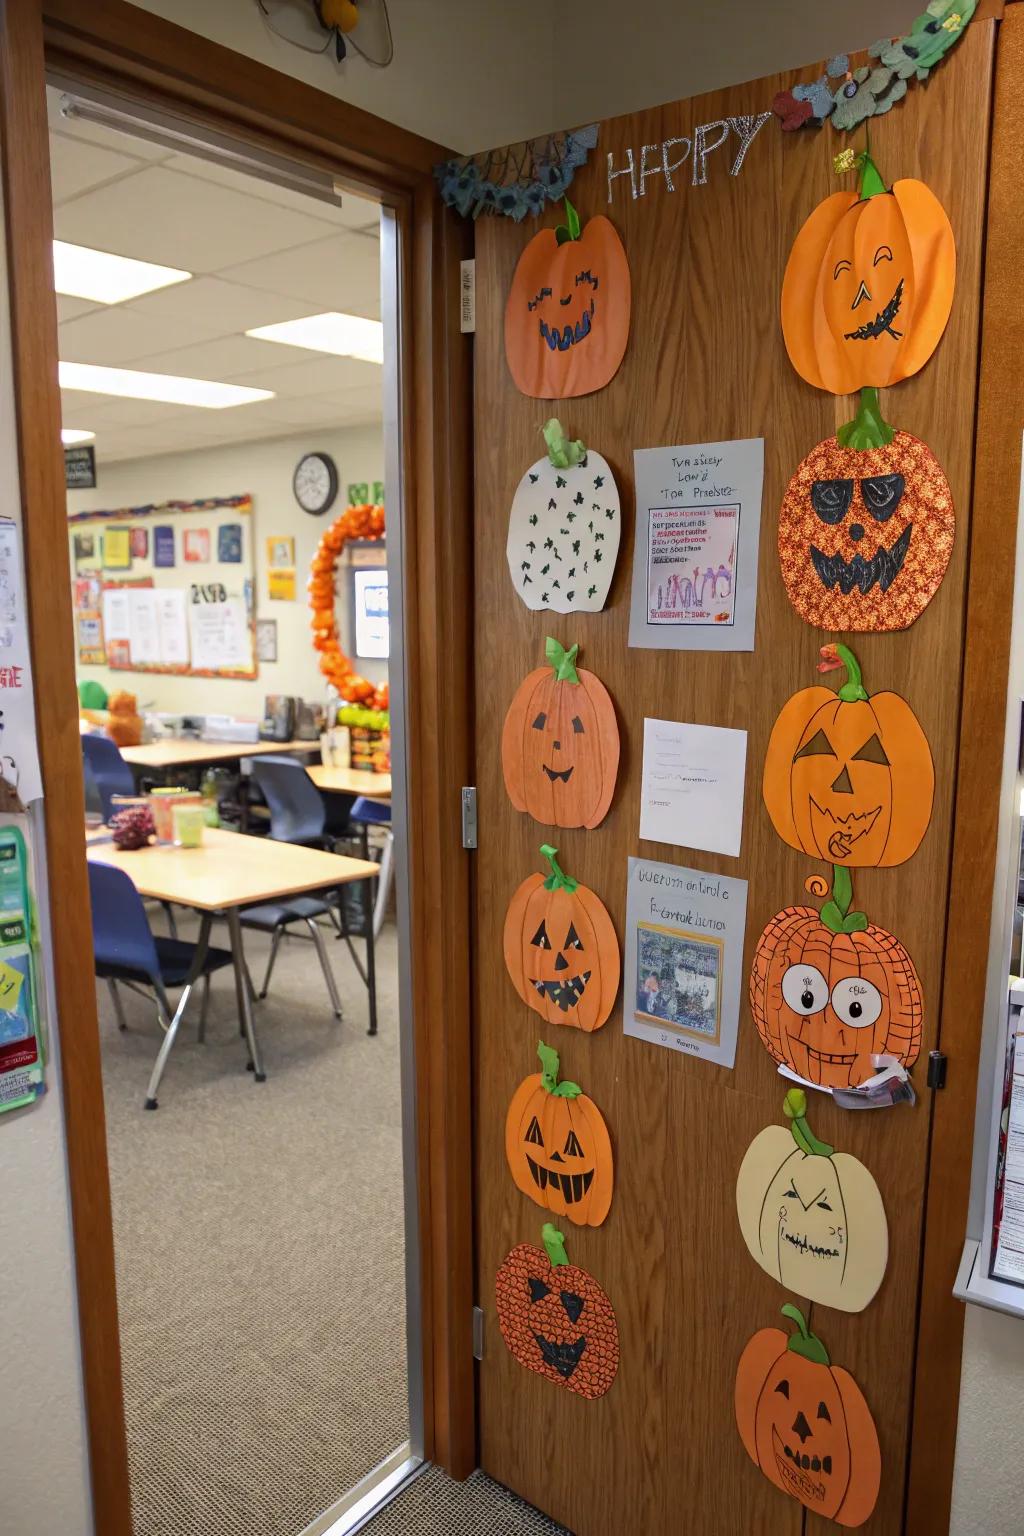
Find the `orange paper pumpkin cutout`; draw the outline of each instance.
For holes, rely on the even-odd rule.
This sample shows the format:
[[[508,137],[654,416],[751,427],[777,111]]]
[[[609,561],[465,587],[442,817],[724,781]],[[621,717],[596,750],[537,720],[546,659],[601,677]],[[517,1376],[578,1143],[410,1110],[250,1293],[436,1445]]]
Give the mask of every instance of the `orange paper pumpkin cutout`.
[[[954,549],[955,517],[951,490],[938,460],[924,443],[907,432],[894,432],[879,416],[876,391],[865,389],[856,421],[816,446],[799,465],[786,490],[779,516],[778,549],[781,572],[791,605],[806,622],[833,631],[888,631],[905,629],[917,619],[939,587]]]
[[[521,255],[514,274],[505,312],[505,347],[509,368],[517,388],[527,396],[549,399],[576,397],[599,390],[611,380],[623,359],[630,329],[631,285],[627,256],[614,226],[604,215],[591,218],[581,232],[579,217],[566,198],[567,224],[556,229],[545,228],[532,238]]]
[[[919,180],[900,180],[888,191],[869,155],[863,155],[860,193],[837,192],[818,205],[798,234],[787,263],[781,301],[782,328],[791,363],[808,383],[836,394],[852,393],[864,386],[886,387],[912,375],[926,363],[941,338],[951,309],[955,280],[955,243],[948,217],[935,195]]]
[[[596,827],[607,813],[614,791],[619,759],[619,736],[613,703],[605,687],[593,673],[575,667],[577,644],[568,651],[549,636],[545,646],[549,665],[531,672],[517,690],[505,719],[502,737],[502,766],[507,791],[515,809],[528,812],[538,822],[561,827]]]
[[[762,795],[776,831],[789,845],[832,864],[854,867],[891,867],[902,863],[917,850],[930,820],[934,789],[934,770],[928,741],[910,706],[896,693],[867,694],[856,657],[845,645],[822,646],[820,672],[845,667],[848,679],[837,693],[821,686],[803,690],[787,700],[773,727],[765,759]]]
[[[557,1052],[540,1041],[537,1052],[543,1070],[524,1079],[513,1097],[506,1118],[505,1143],[507,1162],[518,1189],[537,1204],[578,1225],[600,1226],[610,1210],[614,1179],[613,1159],[609,1133],[599,1109],[576,1083],[558,1081],[559,1057]]]
[[[545,843],[540,850],[550,865],[550,875],[533,874],[520,884],[509,905],[504,928],[505,965],[521,999],[549,1024],[560,1024],[592,1032],[605,1024],[616,999],[620,976],[620,957],[615,929],[602,902],[590,889],[563,873],[556,860],[557,849]]]
[[[845,1527],[859,1527],[869,1518],[877,1500],[881,1478],[881,1455],[876,1427],[865,1398],[853,1377],[841,1367],[833,1366],[822,1341],[809,1331],[803,1315],[795,1306],[786,1303],[780,1311],[797,1324],[798,1332],[788,1336],[779,1328],[762,1329],[750,1339],[740,1359],[735,1380],[735,1409],[738,1428],[748,1454],[771,1483],[812,1511]]]
[[[588,1272],[568,1263],[562,1234],[549,1222],[542,1229],[544,1250],[523,1242],[510,1251],[497,1272],[495,1290],[498,1321],[505,1344],[518,1364],[591,1401],[604,1395],[614,1381],[619,1366],[619,1339],[616,1317],[606,1293]]]

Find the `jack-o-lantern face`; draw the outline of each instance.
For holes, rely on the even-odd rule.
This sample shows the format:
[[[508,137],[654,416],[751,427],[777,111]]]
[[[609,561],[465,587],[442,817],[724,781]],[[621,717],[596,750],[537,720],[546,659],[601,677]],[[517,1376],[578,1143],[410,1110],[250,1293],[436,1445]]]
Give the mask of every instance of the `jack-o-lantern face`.
[[[594,216],[581,232],[579,217],[566,199],[567,224],[557,230],[545,229],[532,238],[518,261],[505,312],[505,347],[510,370],[520,392],[535,398],[567,398],[586,394],[604,387],[617,371],[626,347],[630,323],[631,291],[629,268],[620,238],[605,216]]]
[[[620,1362],[617,1322],[608,1296],[588,1272],[568,1263],[562,1235],[550,1222],[541,1229],[546,1252],[526,1243],[518,1245],[506,1257],[498,1271],[495,1285],[498,1322],[506,1345],[518,1364],[590,1400],[603,1396],[614,1380]]]
[[[860,1388],[847,1371],[832,1364],[822,1341],[808,1331],[804,1316],[789,1303],[780,1310],[797,1324],[799,1332],[788,1337],[779,1329],[763,1329],[750,1339],[738,1363],[735,1387],[735,1406],[738,1429],[749,1456],[775,1486],[814,1512],[849,1528],[863,1524],[875,1508],[881,1480],[881,1456],[876,1427]]]
[[[888,1253],[888,1232],[884,1208],[875,1180],[865,1166],[849,1154],[838,1152],[815,1137],[806,1119],[806,1094],[795,1087],[785,1095],[784,1108],[790,1129],[773,1124],[758,1134],[746,1152],[737,1178],[736,1197],[740,1228],[749,1251],[759,1265],[789,1290],[813,1301],[851,1312],[862,1311],[874,1296],[884,1276]]]
[[[782,291],[782,326],[790,359],[805,381],[836,394],[852,393],[863,386],[887,386],[910,376],[928,361],[942,334],[951,309],[955,278],[955,241],[945,210],[927,186],[916,180],[899,180],[889,192],[868,155],[863,157],[860,194],[839,191],[819,204],[799,232],[788,261]]]
[[[845,447],[834,436],[818,444],[802,462],[790,481],[779,512],[778,547],[781,572],[790,602],[804,621],[833,631],[887,631],[907,628],[921,613],[942,582],[954,545],[955,517],[950,488],[939,463],[926,445],[908,433],[898,432],[867,450]]]
[[[777,832],[789,845],[835,865],[885,868],[902,863],[917,850],[930,820],[934,789],[934,768],[926,737],[910,706],[896,693],[866,694],[856,658],[845,645],[822,646],[820,671],[846,667],[849,680],[835,693],[821,686],[800,691],[786,702],[773,727],[765,759],[763,798]]]
[[[611,1144],[605,1122],[596,1106],[574,1082],[558,1082],[559,1054],[540,1041],[537,1052],[543,1071],[523,1079],[507,1112],[505,1137],[506,1157],[517,1187],[536,1203],[578,1225],[600,1226],[610,1210],[614,1178]]]
[[[606,689],[594,673],[575,667],[576,645],[568,651],[548,636],[545,649],[550,666],[532,671],[517,690],[505,719],[502,738],[502,762],[506,788],[516,809],[528,812],[536,821],[562,827],[597,826],[608,810],[614,790],[619,756],[619,739],[614,707]]]
[[[509,904],[504,931],[505,963],[521,1000],[548,1022],[594,1031],[606,1022],[619,988],[620,962],[616,933],[604,905],[593,892],[562,872],[556,860],[557,850],[546,843],[540,850],[551,866],[548,878],[536,873],[521,884]]]

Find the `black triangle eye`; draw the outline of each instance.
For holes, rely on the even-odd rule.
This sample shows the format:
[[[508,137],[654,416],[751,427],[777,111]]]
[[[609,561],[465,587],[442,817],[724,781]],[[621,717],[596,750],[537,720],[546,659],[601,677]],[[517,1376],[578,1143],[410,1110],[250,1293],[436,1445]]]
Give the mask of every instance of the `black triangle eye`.
[[[526,1142],[543,1147],[543,1136],[536,1116],[533,1116],[525,1137]]]
[[[532,728],[536,730],[543,730],[546,724],[546,713],[540,712],[532,724]]]
[[[831,1423],[831,1417],[827,1405],[823,1402],[819,1402],[817,1413],[817,1418]]]
[[[830,525],[840,523],[846,515],[852,502],[854,483],[853,479],[834,479],[814,482],[811,489],[811,501],[813,509],[820,520]]]
[[[542,1280],[532,1276],[528,1280],[528,1284],[531,1302],[536,1303],[544,1299],[549,1293],[550,1289]]]
[[[816,755],[829,755],[834,757],[836,755],[824,731],[819,729],[811,739],[796,752],[794,762],[801,758]]]
[[[905,491],[905,478],[899,474],[864,478],[861,482],[861,490],[865,508],[876,521],[883,522],[889,519],[895,511]]]
[[[546,923],[542,921],[531,941],[531,945],[546,950],[550,950],[552,946],[546,931]]]
[[[574,1293],[561,1291],[561,1300],[566,1313],[571,1323],[576,1324],[585,1306],[585,1300]]]
[[[574,1131],[570,1130],[564,1148],[563,1155],[580,1157],[584,1156],[582,1147]]]
[[[583,722],[578,715],[573,717],[571,722],[573,730],[575,734],[585,734]]]
[[[869,739],[854,755],[853,761],[864,761],[871,762],[890,767],[890,762],[877,734],[872,735]]]
[[[571,949],[583,950],[583,945],[577,933],[573,924],[570,924],[564,946],[565,949]]]
[[[789,1382],[785,1379],[781,1379],[775,1387],[775,1392],[781,1394],[788,1400],[790,1395]]]

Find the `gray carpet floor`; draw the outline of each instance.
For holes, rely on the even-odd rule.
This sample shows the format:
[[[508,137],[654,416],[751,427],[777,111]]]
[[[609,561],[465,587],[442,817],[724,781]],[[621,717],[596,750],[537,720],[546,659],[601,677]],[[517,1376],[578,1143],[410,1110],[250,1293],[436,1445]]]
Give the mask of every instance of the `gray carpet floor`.
[[[498,1483],[477,1472],[464,1483],[456,1483],[432,1466],[416,1479],[385,1508],[362,1528],[361,1536],[570,1536],[567,1532]]]
[[[171,1055],[155,1112],[144,1112],[145,1087],[160,1039],[155,1017],[141,998],[124,995],[129,1031],[119,1033],[105,987],[98,989],[135,1536],[295,1536],[408,1437],[395,935],[386,927],[378,947],[380,1036],[367,1037],[367,996],[342,942],[329,945],[347,1018],[334,1021],[311,944],[296,940],[283,944],[268,1000],[257,1007],[269,1081],[259,1086],[246,1071],[230,970],[214,977],[206,1044],[196,1043],[197,1000]],[[245,943],[258,984],[269,943],[262,935],[248,934]],[[213,942],[226,943],[225,929],[217,924]]]

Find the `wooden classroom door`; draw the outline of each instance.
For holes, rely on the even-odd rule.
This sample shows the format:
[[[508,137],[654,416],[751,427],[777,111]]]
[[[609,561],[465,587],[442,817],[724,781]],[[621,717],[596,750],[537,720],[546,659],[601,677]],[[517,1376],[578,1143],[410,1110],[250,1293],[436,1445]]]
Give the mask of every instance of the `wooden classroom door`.
[[[476,234],[475,442],[475,646],[479,832],[476,874],[474,1075],[477,1298],[486,1318],[479,1383],[482,1468],[582,1536],[824,1531],[827,1523],[772,1487],[744,1452],[733,1415],[736,1362],[752,1333],[785,1325],[779,1306],[792,1297],[751,1260],[738,1228],[734,1187],[742,1155],[761,1128],[780,1121],[785,1084],[756,1034],[744,991],[755,943],[773,913],[806,902],[805,878],[826,869],[779,838],[761,801],[761,776],[770,729],[785,700],[816,681],[820,646],[836,637],[804,623],[788,603],[776,549],[778,507],[789,478],[808,451],[853,415],[856,401],[809,387],[789,363],[778,318],[784,267],[796,233],[818,201],[853,182],[835,177],[833,155],[864,138],[823,129],[786,133],[769,117],[735,167],[744,129],[808,68],[602,123],[597,146],[570,189],[581,219],[607,213],[621,236],[632,273],[632,323],[623,365],[604,389],[555,403],[524,397],[507,368],[502,323],[514,266],[532,233],[559,220],[479,219]],[[947,473],[958,515],[954,555],[939,593],[908,631],[852,636],[870,690],[903,693],[924,727],[935,762],[935,801],[930,827],[916,855],[898,867],[856,871],[857,906],[903,941],[918,966],[926,1007],[915,1105],[856,1115],[811,1094],[816,1135],[862,1159],[877,1179],[888,1215],[891,1253],[877,1297],[859,1314],[814,1305],[809,1323],[862,1388],[876,1420],[882,1452],[881,1492],[865,1531],[895,1534],[903,1524],[931,1093],[925,1085],[926,1052],[935,1045],[944,942],[970,506],[984,204],[995,24],[977,22],[933,79],[871,125],[871,152],[887,183],[913,176],[928,183],[949,213],[957,244],[956,296],[946,333],[925,368],[881,397],[885,418],[929,444]],[[539,844],[556,843],[564,868],[600,896],[624,941],[627,856],[639,854],[749,881],[738,1050],[732,1071],[623,1035],[622,999],[597,1033],[547,1026],[517,996],[503,963],[503,923],[511,893],[540,865]],[[602,1226],[562,1226],[570,1257],[602,1285],[617,1313],[622,1362],[608,1395],[591,1402],[520,1367],[505,1348],[495,1315],[495,1271],[514,1244],[539,1241],[546,1213],[514,1185],[504,1156],[505,1113],[520,1081],[535,1071],[539,1035],[561,1052],[561,1076],[579,1083],[605,1115],[615,1153],[615,1198]],[[633,449],[759,437],[766,449],[754,652],[632,650],[627,643],[634,516]],[[580,646],[579,662],[603,680],[614,700],[623,747],[612,808],[596,829],[561,831],[514,810],[502,782],[502,720],[519,683],[544,661],[546,635]],[[545,451],[539,428],[556,412],[567,433],[607,457],[622,495],[622,547],[605,611],[564,616],[528,610],[513,589],[505,556],[510,504],[521,475]],[[740,728],[749,732],[741,854],[735,859],[638,839],[644,717]],[[632,193],[627,168],[682,159],[684,140],[714,142],[724,121],[733,125],[695,182],[693,152],[671,178],[653,173]]]

